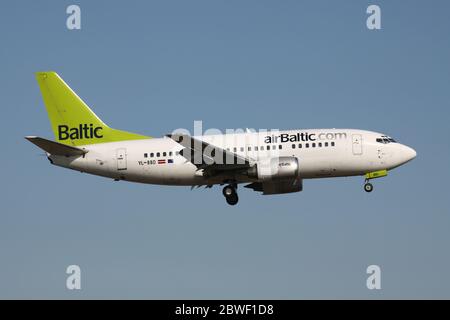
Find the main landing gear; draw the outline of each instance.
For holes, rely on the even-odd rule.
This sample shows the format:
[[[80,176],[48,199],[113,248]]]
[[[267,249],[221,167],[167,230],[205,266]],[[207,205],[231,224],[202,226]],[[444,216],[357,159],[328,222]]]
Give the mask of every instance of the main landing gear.
[[[238,195],[236,189],[237,189],[237,185],[235,184],[231,184],[226,186],[223,188],[223,195],[225,196],[226,200],[226,202],[230,205],[236,205],[238,202]]]

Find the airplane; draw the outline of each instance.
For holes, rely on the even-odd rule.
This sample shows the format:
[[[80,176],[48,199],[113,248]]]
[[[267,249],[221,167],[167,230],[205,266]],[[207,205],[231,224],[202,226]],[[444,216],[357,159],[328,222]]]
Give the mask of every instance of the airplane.
[[[224,198],[229,205],[236,205],[238,201],[237,186],[242,183],[248,188],[266,195],[300,192],[303,188],[303,180],[307,179],[356,176],[364,176],[364,190],[372,193],[373,187],[370,181],[387,175],[389,171],[410,161],[416,157],[416,151],[385,134],[358,129],[327,129],[252,131],[222,134],[192,136],[185,132],[176,132],[157,138],[115,129],[108,127],[61,78],[56,72],[37,72],[36,77],[49,118],[56,141],[34,136],[24,137],[44,151],[51,164],[62,167],[116,180],[150,184],[201,187],[210,188],[215,185],[222,185]]]

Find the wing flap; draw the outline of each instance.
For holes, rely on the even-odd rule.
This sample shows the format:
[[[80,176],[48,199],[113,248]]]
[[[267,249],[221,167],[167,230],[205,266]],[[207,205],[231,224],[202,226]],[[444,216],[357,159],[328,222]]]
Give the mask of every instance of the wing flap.
[[[263,195],[281,194],[286,193],[300,192],[303,188],[303,184],[301,179],[296,179],[292,180],[276,181],[256,182],[243,186],[246,188],[253,189],[254,191],[263,192]]]

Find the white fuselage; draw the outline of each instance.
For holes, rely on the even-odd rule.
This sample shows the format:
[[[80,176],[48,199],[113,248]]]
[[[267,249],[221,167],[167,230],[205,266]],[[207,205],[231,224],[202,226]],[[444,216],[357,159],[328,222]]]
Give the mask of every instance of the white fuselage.
[[[237,154],[256,162],[275,157],[297,157],[300,165],[300,177],[304,179],[361,175],[379,170],[391,169],[401,165],[414,158],[416,154],[414,150],[397,142],[385,143],[377,142],[383,135],[379,133],[361,130],[347,129],[310,129],[308,130],[294,130],[274,132],[252,132],[218,135],[209,135],[194,137],[212,145]],[[205,177],[195,165],[178,153],[183,147],[169,137],[115,142],[84,146],[88,152],[83,156],[75,157],[49,156],[53,164],[64,167],[96,175],[117,179],[151,184],[174,185],[210,185],[224,182],[223,176]],[[237,176],[233,179],[238,182],[253,182],[257,180],[243,176]]]

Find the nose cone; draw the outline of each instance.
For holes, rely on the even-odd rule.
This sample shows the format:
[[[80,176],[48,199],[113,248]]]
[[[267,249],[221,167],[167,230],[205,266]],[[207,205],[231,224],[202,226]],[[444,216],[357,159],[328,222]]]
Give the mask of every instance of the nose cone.
[[[401,145],[401,147],[400,156],[403,163],[409,162],[410,161],[414,159],[417,155],[416,151],[413,149],[405,145]]]

